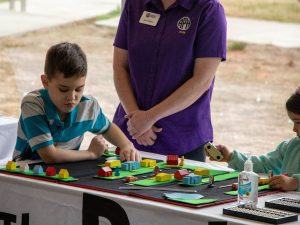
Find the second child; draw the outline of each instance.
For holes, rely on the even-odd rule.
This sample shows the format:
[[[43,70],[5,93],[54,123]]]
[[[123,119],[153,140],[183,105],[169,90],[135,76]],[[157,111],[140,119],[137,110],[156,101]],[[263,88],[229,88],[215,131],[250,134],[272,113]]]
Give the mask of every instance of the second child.
[[[286,103],[286,108],[288,116],[293,123],[293,130],[296,134],[296,137],[294,137],[289,140],[284,141],[279,144],[276,149],[264,155],[256,156],[250,156],[253,163],[253,170],[258,173],[268,173],[269,170],[272,170],[274,175],[270,180],[269,183],[272,188],[279,189],[286,191],[300,191],[300,88],[298,88],[295,93],[290,96]],[[244,163],[247,159],[246,155],[236,150],[231,152],[226,146],[222,145],[216,145],[217,149],[222,153],[224,157],[222,161],[228,162],[228,166],[236,170],[241,171],[243,170]],[[212,158],[209,159],[213,160]]]

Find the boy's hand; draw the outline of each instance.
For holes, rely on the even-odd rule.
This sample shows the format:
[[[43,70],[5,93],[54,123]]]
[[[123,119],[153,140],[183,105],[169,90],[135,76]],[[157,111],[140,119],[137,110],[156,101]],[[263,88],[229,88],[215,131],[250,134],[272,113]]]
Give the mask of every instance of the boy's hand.
[[[106,143],[105,142],[104,137],[103,139],[102,135],[96,135],[92,140],[87,151],[89,151],[91,156],[91,159],[96,159],[100,157],[104,152],[107,148],[108,147]]]
[[[271,177],[269,183],[270,187],[274,188],[275,189],[280,189],[284,191],[292,191],[297,190],[298,186],[298,180],[295,178],[284,175],[279,175]]]
[[[223,159],[218,162],[227,162],[227,164],[230,160],[231,158],[231,153],[227,147],[223,145],[216,145],[215,148],[216,146],[217,150],[219,150],[223,156]],[[212,161],[217,161],[211,157],[208,158]],[[209,156],[207,152],[206,151],[207,156]]]
[[[140,153],[139,151],[135,149],[135,147],[131,144],[132,145],[128,145],[124,147],[120,147],[121,151],[120,149],[120,157],[121,161],[140,161],[141,158]]]

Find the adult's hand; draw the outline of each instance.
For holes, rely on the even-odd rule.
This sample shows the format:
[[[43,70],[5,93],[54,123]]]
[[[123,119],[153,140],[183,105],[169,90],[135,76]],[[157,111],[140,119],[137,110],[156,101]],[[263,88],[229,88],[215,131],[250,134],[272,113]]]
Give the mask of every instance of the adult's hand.
[[[143,134],[147,131],[150,130],[156,121],[154,120],[152,115],[148,112],[150,111],[135,110],[135,111],[129,113],[124,117],[128,119],[127,125],[127,129],[130,135],[135,138],[142,135]]]
[[[162,131],[162,128],[158,128],[154,126],[149,130],[147,131],[143,134],[135,138],[138,143],[138,144],[146,146],[150,146],[154,144],[156,139],[157,139],[157,134],[155,133],[158,133]]]

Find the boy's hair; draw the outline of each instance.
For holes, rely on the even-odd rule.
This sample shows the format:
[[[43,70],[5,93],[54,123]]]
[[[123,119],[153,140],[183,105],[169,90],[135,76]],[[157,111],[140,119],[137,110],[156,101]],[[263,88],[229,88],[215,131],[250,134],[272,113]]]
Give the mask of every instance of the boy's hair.
[[[63,42],[52,46],[47,52],[45,62],[44,72],[47,76],[50,81],[57,73],[62,73],[64,76],[64,78],[69,78],[75,76],[86,76],[87,72],[87,61],[86,56],[82,49],[78,45],[74,43]]]
[[[286,107],[287,111],[297,114],[300,114],[300,88],[298,88],[295,93],[291,95],[288,99],[286,103]]]

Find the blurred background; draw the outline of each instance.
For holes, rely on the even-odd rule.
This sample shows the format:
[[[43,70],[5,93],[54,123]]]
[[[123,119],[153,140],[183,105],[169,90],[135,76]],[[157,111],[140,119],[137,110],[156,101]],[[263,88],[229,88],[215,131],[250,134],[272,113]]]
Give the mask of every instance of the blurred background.
[[[285,107],[285,101],[300,84],[300,2],[296,0],[220,0],[225,9],[228,26],[228,50],[227,61],[222,63],[217,72],[212,102],[212,114],[216,144],[224,144],[231,148],[237,148],[242,151],[246,152],[250,151],[254,154],[261,154],[269,151],[277,146],[283,140],[293,137],[292,124],[287,117]],[[91,94],[97,97],[105,113],[111,120],[118,101],[113,82],[112,61],[113,42],[122,6],[122,0],[14,0],[0,0],[0,116],[19,118],[20,111],[20,102],[25,93],[41,87],[40,76],[43,72],[46,51],[52,45],[62,41],[76,42],[81,46],[87,55],[89,67],[85,94]],[[88,147],[91,135],[87,135],[82,148]]]

